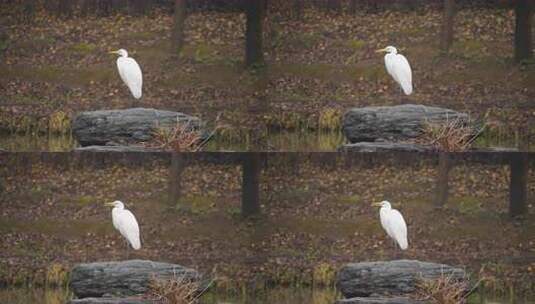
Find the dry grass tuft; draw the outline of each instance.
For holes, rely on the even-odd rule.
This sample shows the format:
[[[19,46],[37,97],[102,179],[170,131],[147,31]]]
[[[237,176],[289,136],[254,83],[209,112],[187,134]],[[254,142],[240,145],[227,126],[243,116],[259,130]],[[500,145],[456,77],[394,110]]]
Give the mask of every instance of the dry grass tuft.
[[[202,140],[201,131],[191,126],[191,122],[184,123],[178,121],[172,128],[164,128],[158,127],[154,130],[152,140],[145,143],[145,147],[154,148],[161,150],[183,152],[190,152],[198,150],[198,146]]]
[[[221,115],[219,114],[215,120],[216,126],[208,136],[203,136],[203,131],[199,128],[192,126],[192,121],[182,122],[178,120],[173,127],[156,127],[152,135],[153,135],[151,140],[143,143],[145,147],[158,150],[177,152],[195,152],[200,151],[215,134],[218,129],[221,128],[219,121]]]
[[[435,279],[421,279],[416,285],[416,297],[420,300],[436,304],[465,304],[468,296],[476,289],[480,282],[476,283],[471,289],[468,277],[459,278],[455,277],[452,273],[448,275],[443,274],[439,277]]]
[[[485,125],[478,127],[474,127],[475,124],[471,123],[471,121],[459,118],[454,118],[456,119],[449,120],[444,123],[434,123],[426,122],[423,127],[423,133],[417,141],[433,146],[440,151],[453,152],[460,152],[465,151],[471,148],[471,146],[477,137],[482,133],[485,128]]]
[[[152,278],[149,287],[148,297],[149,299],[158,303],[171,304],[193,304],[197,303],[201,295],[208,289],[211,284],[207,284],[206,287],[202,287],[198,282],[194,281],[188,276],[184,274],[178,276],[175,274],[171,279],[164,279]]]

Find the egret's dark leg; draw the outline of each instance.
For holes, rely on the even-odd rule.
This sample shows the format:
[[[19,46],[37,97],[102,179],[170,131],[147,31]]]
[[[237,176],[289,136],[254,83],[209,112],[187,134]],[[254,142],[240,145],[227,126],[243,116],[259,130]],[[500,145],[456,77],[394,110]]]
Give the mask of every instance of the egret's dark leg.
[[[129,244],[127,240],[125,240],[125,244],[126,248],[125,247],[126,253],[126,258],[128,261],[129,255]]]
[[[392,241],[393,248],[394,252],[394,256],[393,254],[394,259],[397,259],[398,257],[398,247],[397,242],[393,239],[391,239]]]

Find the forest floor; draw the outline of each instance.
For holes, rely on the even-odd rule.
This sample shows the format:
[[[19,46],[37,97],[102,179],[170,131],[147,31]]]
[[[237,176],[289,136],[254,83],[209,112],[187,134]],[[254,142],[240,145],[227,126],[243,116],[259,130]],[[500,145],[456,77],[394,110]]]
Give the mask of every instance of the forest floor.
[[[184,198],[176,205],[166,203],[167,167],[157,164],[138,169],[119,166],[106,169],[62,170],[36,165],[28,173],[21,167],[0,166],[3,187],[0,202],[0,283],[61,283],[73,263],[124,258],[123,242],[110,223],[110,211],[101,203],[120,197],[139,219],[144,246],[134,257],[177,262],[215,275],[218,287],[235,289],[256,284],[332,284],[336,270],[345,262],[398,258],[413,258],[465,266],[478,277],[486,277],[486,286],[499,292],[507,292],[512,288],[520,293],[535,291],[535,230],[534,205],[531,200],[525,220],[511,220],[507,214],[509,172],[503,167],[461,166],[452,173],[451,199],[445,209],[431,208],[436,168],[425,167],[402,170],[392,167],[330,169],[307,164],[295,167],[283,160],[278,167],[266,169],[262,175],[262,216],[246,221],[239,214],[241,172],[237,167],[219,166],[192,167],[184,173]],[[449,56],[442,55],[436,46],[442,12],[426,6],[416,11],[388,11],[371,14],[339,15],[307,9],[301,21],[273,14],[266,22],[265,45],[266,67],[250,70],[243,69],[244,14],[215,12],[194,13],[187,18],[186,45],[181,55],[170,52],[171,16],[159,12],[143,17],[117,16],[102,18],[89,17],[61,20],[40,13],[31,25],[15,19],[16,14],[2,9],[1,25],[7,29],[7,39],[0,41],[0,129],[18,131],[69,132],[69,119],[79,111],[130,107],[133,101],[117,74],[114,57],[106,52],[124,47],[140,64],[144,73],[144,95],[138,105],[186,112],[211,121],[221,112],[226,129],[222,135],[239,137],[254,128],[338,128],[340,115],[350,107],[410,103],[443,106],[470,113],[476,118],[486,118],[489,125],[506,128],[528,128],[535,117],[535,65],[514,65],[511,58],[514,20],[513,12],[501,9],[462,9],[456,19],[456,41]],[[387,197],[408,219],[410,249],[402,254],[393,248],[379,225],[377,211],[368,204]],[[396,84],[386,75],[382,57],[373,50],[395,44],[408,59],[413,67],[415,94],[402,98]],[[529,193],[535,192],[535,176],[530,176]]]
[[[266,67],[249,70],[243,68],[245,19],[243,13],[197,12],[188,16],[186,24],[186,45],[180,54],[170,52],[170,32],[172,17],[164,12],[138,17],[120,15],[100,18],[91,17],[60,19],[38,13],[32,23],[19,21],[15,10],[1,19],[8,35],[0,44],[0,129],[15,131],[69,131],[69,119],[79,111],[130,107],[134,100],[116,73],[115,56],[106,52],[124,47],[141,65],[144,75],[144,95],[137,105],[181,111],[199,116],[209,121],[221,113],[223,122],[222,135],[239,137],[254,128],[311,129],[337,129],[340,125],[340,115],[350,107],[410,103],[443,106],[471,113],[474,118],[485,118],[490,125],[512,129],[527,128],[535,116],[535,64],[516,65],[512,62],[514,18],[513,12],[505,9],[462,9],[456,17],[456,40],[449,56],[443,56],[437,45],[442,12],[429,6],[413,11],[388,11],[357,15],[333,14],[308,8],[300,21],[275,13],[266,18],[264,39]],[[385,72],[382,55],[373,52],[387,45],[396,45],[409,60],[413,70],[414,94],[408,97],[402,96],[398,87]]]
[[[0,198],[0,282],[7,284],[64,284],[69,269],[74,263],[104,260],[121,260],[125,258],[124,241],[112,225],[110,209],[102,203],[120,198],[139,220],[143,246],[141,250],[130,252],[130,257],[173,262],[195,268],[214,277],[216,287],[235,292],[272,286],[332,286],[337,269],[346,262],[381,260],[403,258],[439,262],[464,267],[476,278],[484,278],[483,285],[493,293],[532,294],[535,289],[535,206],[530,199],[527,215],[513,221],[508,214],[508,170],[506,166],[460,165],[451,171],[449,202],[441,210],[433,207],[436,167],[425,163],[401,167],[396,165],[363,163],[353,168],[346,167],[343,160],[337,164],[311,159],[301,159],[297,157],[272,157],[261,176],[261,215],[246,220],[240,216],[240,167],[220,165],[197,165],[188,167],[182,176],[182,198],[171,204],[168,199],[168,167],[161,162],[148,163],[141,167],[118,165],[103,168],[70,166],[63,162],[59,168],[51,165],[14,166],[9,163],[0,169],[4,193]],[[380,226],[377,209],[369,204],[386,198],[403,213],[408,225],[410,249],[403,252],[394,247]],[[532,171],[529,177],[529,192],[535,191],[535,175]]]

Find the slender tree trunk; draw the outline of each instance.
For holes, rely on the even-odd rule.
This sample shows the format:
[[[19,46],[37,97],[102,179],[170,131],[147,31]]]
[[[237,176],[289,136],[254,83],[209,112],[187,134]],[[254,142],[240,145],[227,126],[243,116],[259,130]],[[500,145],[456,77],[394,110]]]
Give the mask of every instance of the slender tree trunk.
[[[357,0],[350,0],[349,5],[349,13],[351,14],[355,14],[357,11]]]
[[[264,61],[262,43],[262,26],[264,14],[264,0],[247,0],[246,9],[246,61],[246,66],[251,66],[257,64],[262,64]]]
[[[524,215],[527,211],[527,195],[528,191],[527,184],[527,180],[529,172],[529,161],[527,153],[519,153],[519,155],[515,155],[511,160],[510,165],[510,207],[509,205],[510,216],[514,217]]]
[[[440,41],[440,49],[445,53],[449,52],[449,50],[453,42],[454,32],[454,27],[455,5],[455,0],[444,0],[443,15],[442,27]]]
[[[244,154],[242,169],[242,205],[241,214],[245,217],[258,214],[260,211],[260,205],[259,188],[261,168],[261,164],[260,153],[250,153]]]
[[[449,187],[448,183],[449,177],[449,173],[452,167],[452,163],[450,155],[446,152],[440,152],[439,157],[438,178],[436,186],[435,195],[434,206],[437,208],[442,208],[447,203],[449,191]]]
[[[340,0],[328,0],[327,2],[327,6],[328,10],[333,11],[337,13],[340,13],[342,9],[342,5]]]
[[[72,16],[73,8],[73,0],[59,0],[58,3],[57,13],[59,16],[66,17],[70,17]]]
[[[150,3],[151,5],[150,0],[130,0],[129,7],[130,11],[128,12],[133,15],[142,15],[146,13],[149,9]]]
[[[127,6],[127,1],[129,0],[115,0],[111,1],[111,9],[114,14],[124,11]]]
[[[26,24],[33,22],[34,17],[36,9],[36,5],[35,1],[29,0],[24,0],[23,5],[23,15],[22,17],[25,23],[28,23]]]
[[[304,0],[293,0],[293,14],[294,18],[299,19],[301,19],[303,15],[304,5]]]
[[[187,17],[186,11],[187,7],[186,4],[186,0],[175,0],[175,5],[174,20],[172,36],[172,52],[178,53],[182,50],[184,43],[184,30],[186,15]]]
[[[516,0],[515,9],[515,13],[516,23],[515,27],[514,52],[515,61],[519,62],[523,60],[528,59],[533,57],[531,35],[531,22],[532,16],[531,12],[532,6],[530,3],[530,0]]]

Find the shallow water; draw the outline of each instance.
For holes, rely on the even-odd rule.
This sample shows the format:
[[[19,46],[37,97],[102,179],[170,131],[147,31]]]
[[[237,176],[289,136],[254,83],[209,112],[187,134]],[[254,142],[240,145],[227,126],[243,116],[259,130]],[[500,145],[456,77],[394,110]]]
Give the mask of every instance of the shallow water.
[[[277,151],[299,151],[303,152],[316,151],[335,151],[346,141],[341,132],[287,131],[280,132],[272,132],[268,134],[266,139],[268,150]],[[0,137],[0,148],[9,151],[36,151],[67,152],[78,146],[76,140],[70,135],[52,135],[48,136],[44,135],[21,134],[7,135],[5,134]],[[493,147],[520,148],[525,151],[533,149],[521,139],[517,132],[496,131],[481,136],[473,145],[480,148]],[[231,142],[219,139],[216,137],[209,142],[204,149],[207,151],[251,151],[258,150],[247,140]]]
[[[201,299],[201,304],[220,304],[224,303],[241,304],[270,304],[274,303],[281,304],[333,304],[336,299],[341,297],[332,289],[292,288],[275,288],[254,294],[244,294],[236,295],[220,293],[206,293]],[[31,289],[23,288],[8,288],[4,289],[0,289],[0,303],[22,304],[31,303],[54,304],[62,304],[72,297],[71,293],[63,289],[47,289],[35,288]],[[489,304],[535,304],[535,301],[510,297],[508,298],[500,298],[489,296],[474,295],[468,303]]]
[[[267,144],[270,150],[283,151],[335,151],[344,141],[342,134],[337,132],[277,132],[269,135],[267,139]],[[39,151],[62,152],[70,151],[78,145],[75,139],[69,135],[60,136],[54,135],[49,136],[43,135],[25,135],[18,134],[14,135],[6,135],[0,136],[0,148],[9,151]],[[230,142],[214,138],[205,147],[205,151],[242,151],[255,150],[248,141],[237,142]]]

